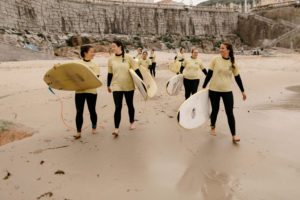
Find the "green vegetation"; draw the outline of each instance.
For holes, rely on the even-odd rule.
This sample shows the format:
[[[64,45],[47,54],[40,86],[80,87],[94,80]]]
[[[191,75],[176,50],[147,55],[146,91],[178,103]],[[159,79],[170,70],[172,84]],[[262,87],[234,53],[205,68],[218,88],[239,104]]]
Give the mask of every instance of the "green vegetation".
[[[71,38],[67,39],[66,42],[67,46],[73,47],[72,46]]]
[[[189,41],[193,44],[198,44],[202,42],[202,39],[197,38],[193,38]]]
[[[139,47],[143,49],[143,46],[141,42],[138,42],[138,47]]]
[[[226,41],[223,40],[221,40],[214,43],[214,48],[219,48],[222,43]]]
[[[164,38],[163,36],[163,41],[166,42],[173,43],[174,41],[172,37],[170,36],[165,36]]]
[[[20,36],[22,36],[24,34],[20,32],[14,32],[13,34]]]
[[[166,43],[167,48],[170,49],[175,49],[175,48],[172,44],[168,43]]]
[[[8,121],[0,120],[0,133],[8,130],[14,125],[13,123]]]
[[[39,33],[38,32],[37,36],[44,39],[47,38],[43,35],[45,34]]]
[[[122,42],[124,46],[131,45],[133,44],[129,41],[124,41],[126,40],[122,41]]]
[[[87,37],[82,37],[81,40],[82,40],[82,44],[90,44],[91,42],[91,40]]]

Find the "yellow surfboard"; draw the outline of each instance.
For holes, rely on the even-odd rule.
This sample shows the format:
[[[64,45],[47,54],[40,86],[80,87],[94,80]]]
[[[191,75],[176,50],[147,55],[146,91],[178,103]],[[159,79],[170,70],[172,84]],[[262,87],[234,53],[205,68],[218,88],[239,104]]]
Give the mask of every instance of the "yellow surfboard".
[[[87,66],[82,63],[75,62],[71,62],[71,63],[62,64],[55,68],[50,68],[44,76],[44,80],[47,85],[52,88],[60,90],[73,91],[74,91],[97,88],[101,86],[102,85],[101,81],[97,78],[96,74]]]
[[[176,61],[172,60],[174,61],[169,62],[168,66],[169,70],[175,73],[178,73],[180,71],[181,63],[178,61]]]
[[[145,84],[148,92],[148,96],[151,98],[154,97],[157,91],[157,87],[156,83],[153,79],[151,75],[148,70],[143,67],[139,67],[141,73],[143,77],[143,81]]]

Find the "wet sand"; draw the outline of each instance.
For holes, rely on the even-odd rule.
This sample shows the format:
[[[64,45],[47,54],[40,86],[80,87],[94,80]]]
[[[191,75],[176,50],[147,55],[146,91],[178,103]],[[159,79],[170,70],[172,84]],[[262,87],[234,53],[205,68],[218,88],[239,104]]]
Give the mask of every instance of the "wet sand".
[[[216,130],[217,136],[210,136],[208,126],[192,130],[185,130],[179,127],[175,119],[177,110],[184,99],[184,90],[176,97],[169,97],[165,91],[165,83],[174,74],[167,69],[166,63],[175,56],[170,53],[157,52],[157,75],[156,80],[159,90],[156,97],[144,103],[138,91],[135,92],[136,130],[130,132],[126,105],[124,100],[119,138],[115,139],[111,134],[114,128],[113,119],[114,106],[112,96],[106,89],[107,58],[103,55],[96,56],[95,61],[100,64],[104,86],[98,89],[97,111],[99,122],[105,129],[99,129],[98,135],[93,135],[90,128],[84,131],[80,140],[74,140],[71,136],[75,133],[67,129],[60,120],[60,104],[56,97],[50,93],[42,79],[44,73],[55,63],[68,61],[42,61],[2,62],[0,66],[0,119],[22,124],[36,131],[33,136],[0,147],[0,199],[63,199],[78,200],[87,199],[91,200],[106,199],[151,200],[155,199],[172,200],[283,200],[294,200],[299,198],[300,172],[299,146],[300,134],[300,58],[299,54],[280,54],[276,57],[244,56],[237,56],[237,60],[248,99],[243,103],[241,94],[235,82],[233,89],[235,101],[235,114],[237,134],[242,140],[237,146],[232,143],[225,113],[222,104],[218,117]],[[64,100],[64,119],[75,128],[74,92],[54,91]],[[207,67],[213,55],[200,54],[199,56]],[[84,126],[90,123],[87,107],[85,107]],[[62,170],[66,174],[54,174],[58,170]],[[201,72],[200,86],[205,78]],[[8,171],[11,175],[4,180]]]

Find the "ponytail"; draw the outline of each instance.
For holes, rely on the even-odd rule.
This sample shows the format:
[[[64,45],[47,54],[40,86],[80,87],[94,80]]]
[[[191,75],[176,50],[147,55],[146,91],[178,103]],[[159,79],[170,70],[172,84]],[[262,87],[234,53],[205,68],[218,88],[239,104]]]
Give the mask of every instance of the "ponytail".
[[[233,47],[231,43],[223,42],[222,44],[226,46],[226,47],[229,51],[229,55],[232,65],[233,70],[235,67],[234,63],[235,65],[235,59],[234,54]]]
[[[112,42],[118,46],[119,47],[121,47],[122,54],[121,52],[122,58],[122,62],[126,61],[125,60],[125,52],[124,47],[122,42],[118,40],[116,40]]]

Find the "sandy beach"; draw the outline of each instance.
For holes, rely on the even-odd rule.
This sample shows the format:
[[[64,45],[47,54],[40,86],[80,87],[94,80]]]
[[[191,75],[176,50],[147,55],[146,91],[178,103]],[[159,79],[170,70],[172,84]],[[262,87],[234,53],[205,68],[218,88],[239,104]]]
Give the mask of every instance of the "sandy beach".
[[[84,131],[80,140],[73,140],[74,131],[66,129],[60,118],[61,108],[56,96],[51,93],[43,80],[43,76],[54,63],[63,63],[71,60],[47,60],[11,62],[0,62],[0,119],[22,125],[32,131],[33,135],[24,139],[0,146],[0,200],[29,200],[33,199],[76,200],[229,200],[295,200],[300,198],[300,160],[299,156],[300,126],[300,54],[288,51],[283,51],[272,57],[238,55],[236,58],[248,99],[244,102],[236,82],[233,86],[237,135],[242,139],[238,146],[232,143],[226,116],[222,102],[216,126],[217,137],[209,135],[209,124],[200,128],[189,130],[180,128],[175,119],[178,108],[184,100],[184,90],[177,96],[168,96],[165,90],[166,81],[174,75],[167,67],[167,63],[174,58],[175,53],[157,52],[157,76],[155,80],[159,88],[157,96],[145,102],[136,89],[134,99],[136,124],[137,130],[129,131],[127,107],[123,100],[122,118],[119,137],[115,140],[111,134],[114,129],[113,117],[114,109],[112,94],[108,93],[106,88],[107,64],[107,55],[100,54],[93,60],[100,65],[102,74],[100,78],[104,85],[98,89],[97,110],[99,125],[103,125],[104,129],[98,129],[99,134],[93,135],[90,128]],[[66,122],[75,127],[75,113],[74,92],[54,91],[63,101],[63,114]],[[217,54],[198,54],[207,68],[210,61]],[[84,117],[84,126],[90,123],[88,110],[85,106]],[[200,87],[204,80],[204,75],[200,73]],[[65,174],[54,174],[59,170]],[[10,176],[6,177],[9,171]]]

